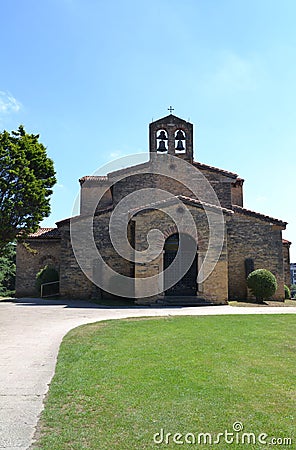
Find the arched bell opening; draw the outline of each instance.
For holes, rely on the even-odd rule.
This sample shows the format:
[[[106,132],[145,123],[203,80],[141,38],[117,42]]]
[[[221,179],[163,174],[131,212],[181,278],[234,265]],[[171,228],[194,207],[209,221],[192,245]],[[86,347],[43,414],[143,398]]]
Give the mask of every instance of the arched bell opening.
[[[175,153],[178,154],[182,154],[186,153],[186,135],[184,131],[180,129],[175,132]]]
[[[195,296],[197,292],[198,257],[197,251],[192,262],[188,270],[184,269],[188,266],[188,262],[192,257],[192,249],[196,247],[196,244],[194,240],[190,235],[184,234],[181,235],[182,243],[182,252],[175,265],[173,270],[165,271],[172,264],[176,257],[179,248],[180,238],[180,234],[176,233],[166,239],[164,247],[164,279],[165,295],[170,296]]]
[[[156,145],[157,153],[167,153],[168,151],[168,134],[166,130],[165,129],[161,129],[156,132]]]

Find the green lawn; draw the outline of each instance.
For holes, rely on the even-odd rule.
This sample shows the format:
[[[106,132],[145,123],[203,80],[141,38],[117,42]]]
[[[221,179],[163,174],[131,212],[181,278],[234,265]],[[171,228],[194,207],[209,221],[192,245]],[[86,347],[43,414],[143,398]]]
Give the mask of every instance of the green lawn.
[[[236,449],[296,448],[295,424],[296,376],[296,317],[292,315],[249,315],[237,316],[173,317],[110,321],[80,327],[72,331],[65,337],[60,350],[56,372],[49,393],[38,432],[39,438],[34,448],[56,450],[69,449],[118,450],[169,448],[203,448]],[[238,440],[228,445],[221,435],[219,444],[198,444],[198,437],[203,443],[203,433],[211,433],[213,440],[218,440],[217,433],[234,432],[233,424],[238,421],[244,425],[244,431],[235,433],[233,438]],[[271,437],[292,439],[293,445],[267,445]],[[173,435],[167,438],[168,443],[154,443],[153,436],[162,430]],[[254,433],[249,440],[257,439],[255,444],[241,444],[242,432]],[[259,433],[266,433],[268,437],[261,437],[267,444],[258,442]],[[182,433],[174,439],[185,444],[173,443],[174,433]],[[156,440],[161,441],[161,436],[157,435]],[[226,438],[231,441],[231,434]]]

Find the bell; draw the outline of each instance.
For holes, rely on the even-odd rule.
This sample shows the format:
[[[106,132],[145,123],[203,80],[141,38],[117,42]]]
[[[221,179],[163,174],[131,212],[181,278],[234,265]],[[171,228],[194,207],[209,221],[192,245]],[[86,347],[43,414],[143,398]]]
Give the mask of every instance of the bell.
[[[162,152],[167,151],[165,143],[162,139],[159,143],[159,145],[157,149],[157,151],[161,151]]]
[[[158,139],[167,140],[167,138],[166,134],[164,130],[161,130],[159,136],[157,137]]]
[[[178,145],[177,143],[176,150],[182,151],[180,150],[185,150],[185,148],[184,148],[182,140],[178,140]]]
[[[175,138],[177,140],[184,140],[185,138],[185,134],[182,132],[184,131],[178,130]]]

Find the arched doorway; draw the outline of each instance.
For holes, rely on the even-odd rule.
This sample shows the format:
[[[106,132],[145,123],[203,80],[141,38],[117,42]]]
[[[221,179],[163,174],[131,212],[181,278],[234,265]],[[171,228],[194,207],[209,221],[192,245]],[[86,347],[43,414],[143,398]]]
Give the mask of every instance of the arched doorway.
[[[195,296],[197,289],[197,253],[190,267],[186,273],[182,276],[180,280],[174,283],[174,280],[177,280],[184,270],[184,265],[192,253],[192,249],[196,246],[194,239],[185,233],[182,237],[182,246],[184,242],[184,248],[178,263],[174,270],[169,273],[164,272],[164,287],[168,286],[173,283],[173,285],[165,290],[165,295],[172,296]],[[168,268],[171,265],[175,258],[179,247],[179,235],[177,232],[166,239],[164,247],[164,270]]]

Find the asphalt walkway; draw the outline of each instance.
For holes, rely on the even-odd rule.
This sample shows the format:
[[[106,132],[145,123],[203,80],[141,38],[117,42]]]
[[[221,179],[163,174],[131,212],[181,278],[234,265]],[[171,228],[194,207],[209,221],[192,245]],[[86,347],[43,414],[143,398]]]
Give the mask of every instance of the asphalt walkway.
[[[43,401],[54,373],[57,355],[63,336],[70,330],[80,325],[103,320],[145,316],[194,315],[245,314],[296,314],[296,307],[244,307],[218,306],[171,308],[129,308],[113,309],[101,308],[91,303],[75,301],[47,301],[36,299],[22,299],[15,302],[0,302],[0,346],[1,350],[0,367],[0,449],[21,450],[28,449],[31,445],[38,420],[43,407]]]

